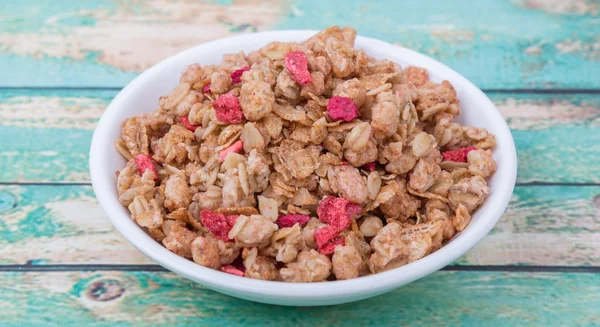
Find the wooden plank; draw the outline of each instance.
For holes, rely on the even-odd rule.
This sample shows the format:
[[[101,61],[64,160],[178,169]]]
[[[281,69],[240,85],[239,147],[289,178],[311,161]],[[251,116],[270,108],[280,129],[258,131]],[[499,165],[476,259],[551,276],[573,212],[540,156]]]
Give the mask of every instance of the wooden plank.
[[[5,182],[23,181],[76,182],[89,182],[88,163],[89,148],[95,125],[105,108],[117,92],[113,91],[59,90],[2,90],[0,94],[0,139],[12,142],[4,142],[0,148],[0,181]]]
[[[600,264],[600,187],[559,186],[555,187],[526,186],[516,188],[505,214],[490,233],[472,249],[455,263],[469,265],[536,265],[595,266]]]
[[[95,124],[116,91],[70,90],[5,90],[0,92],[0,139],[12,140],[0,147],[0,182],[89,182],[88,167],[88,157],[89,145]],[[537,182],[600,183],[600,119],[600,98],[594,95],[583,94],[569,95],[512,94],[496,93],[491,95],[512,128],[517,147],[519,162],[518,183]]]
[[[212,326],[356,326],[357,321],[366,326],[432,326],[436,325],[469,326],[590,326],[600,324],[597,309],[600,305],[600,274],[471,272],[439,272],[387,294],[359,302],[327,307],[286,307],[254,303],[221,295],[168,272],[57,272],[53,273],[0,273],[0,314],[5,326],[133,326],[189,326],[193,325]]]
[[[146,257],[129,243],[125,239],[119,232],[114,229],[95,199],[91,186],[62,186],[0,186],[0,214],[3,218],[0,222],[0,263],[21,263],[32,262],[37,264],[52,263],[151,263]]]
[[[35,264],[149,264],[153,263],[125,240],[112,226],[93,197],[93,192],[90,186],[0,186],[0,214],[3,218],[0,222],[0,264],[24,264],[28,262]],[[555,186],[551,187],[521,186],[516,188],[513,198],[504,216],[491,233],[456,263],[464,265],[563,265],[567,266],[600,265],[600,186],[580,187]]]
[[[539,182],[594,183],[600,183],[600,166],[598,162],[600,158],[600,100],[596,95],[590,94],[506,94],[496,93],[490,95],[507,121],[512,132],[517,149],[518,161],[518,183]]]
[[[236,34],[275,29],[319,29],[331,25],[352,23],[361,34],[400,44],[436,58],[452,67],[483,88],[596,88],[600,86],[600,56],[597,32],[599,27],[597,2],[591,1],[487,1],[467,0],[456,3],[435,0],[381,3],[337,0],[327,1],[252,1],[186,2],[167,4],[161,0],[155,0],[131,3],[97,0],[71,4],[31,0],[27,1],[11,1],[3,7],[3,17],[11,17],[0,22],[0,86],[123,86],[143,70],[163,58],[205,41]]]

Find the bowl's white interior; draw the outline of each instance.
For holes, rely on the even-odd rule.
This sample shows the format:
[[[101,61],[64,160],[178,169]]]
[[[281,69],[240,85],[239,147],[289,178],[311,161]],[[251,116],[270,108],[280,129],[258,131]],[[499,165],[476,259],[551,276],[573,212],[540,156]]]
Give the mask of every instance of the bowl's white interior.
[[[511,196],[516,176],[516,152],[510,132],[500,113],[483,93],[462,76],[438,62],[418,53],[374,39],[357,36],[356,47],[364,49],[368,54],[377,58],[385,58],[398,62],[403,66],[414,65],[427,68],[433,81],[449,80],[457,90],[462,110],[459,121],[463,124],[486,128],[497,137],[497,146],[493,152],[499,169],[489,181],[491,191],[486,201],[474,216],[470,225],[442,249],[414,263],[386,272],[351,280],[310,284],[296,284],[262,281],[238,277],[206,268],[172,254],[153,240],[129,218],[129,212],[117,202],[115,171],[123,169],[125,162],[112,145],[120,135],[120,124],[125,118],[149,112],[158,107],[158,97],[169,93],[178,83],[181,72],[191,63],[216,64],[220,62],[223,54],[243,51],[247,53],[265,45],[271,41],[299,41],[310,37],[315,31],[279,31],[243,35],[204,44],[182,52],[159,63],[142,74],[121,91],[109,106],[99,122],[93,138],[90,155],[90,171],[93,185],[99,202],[109,218],[121,233],[141,251],[165,267],[206,286],[230,295],[263,302],[294,305],[312,305],[342,303],[379,294],[424,276],[450,263],[469,249],[491,229],[502,214]]]

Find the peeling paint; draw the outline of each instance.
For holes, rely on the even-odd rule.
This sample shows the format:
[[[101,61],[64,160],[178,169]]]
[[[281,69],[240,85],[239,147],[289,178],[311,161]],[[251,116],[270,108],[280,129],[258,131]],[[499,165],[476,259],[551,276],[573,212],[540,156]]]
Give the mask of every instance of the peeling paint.
[[[565,101],[555,100],[534,102],[536,101],[524,101],[509,98],[495,104],[508,122],[510,128],[516,130],[526,130],[547,128],[558,125],[578,124],[584,122],[592,126],[596,126],[600,127],[600,108],[584,103],[578,105]]]
[[[446,43],[450,43],[454,44],[472,42],[474,38],[474,31],[456,29],[452,28],[446,28],[444,29],[436,28],[431,30],[431,36],[434,38],[439,39]]]
[[[574,54],[582,56],[584,58],[591,60],[600,60],[600,37],[598,37],[593,41],[589,42],[585,42],[580,40],[574,39],[568,39],[558,43],[555,46],[556,50],[561,54]]]
[[[0,119],[3,125],[15,126],[33,128],[68,128],[92,130],[94,129],[99,118],[108,104],[103,99],[78,97],[80,98],[62,97],[12,97],[0,103]]]
[[[246,31],[248,26],[258,30],[266,30],[273,26],[279,17],[287,11],[287,2],[283,0],[268,2],[234,1],[231,5],[225,6],[208,3],[188,2],[175,4],[166,0],[155,0],[137,3],[135,13],[125,4],[121,4],[113,14],[105,10],[85,10],[54,16],[46,20],[44,29],[38,33],[0,33],[0,49],[14,54],[31,56],[40,59],[45,57],[70,58],[80,61],[94,55],[100,63],[109,65],[125,71],[142,71],[157,62],[171,55],[200,43]],[[60,25],[64,17],[80,17],[89,16],[96,20],[95,25],[70,26]]]
[[[577,14],[581,15],[586,14],[597,15],[598,13],[600,4],[596,1],[592,0],[510,0],[519,6],[535,10],[540,10],[544,12],[556,14]]]

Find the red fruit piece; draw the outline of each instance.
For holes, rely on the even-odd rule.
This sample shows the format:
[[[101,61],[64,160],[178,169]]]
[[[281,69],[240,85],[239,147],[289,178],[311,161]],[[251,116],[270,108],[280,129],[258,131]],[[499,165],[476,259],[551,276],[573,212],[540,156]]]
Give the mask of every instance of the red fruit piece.
[[[337,96],[333,96],[329,101],[327,105],[327,111],[330,117],[335,120],[351,121],[353,119],[359,116],[358,108],[353,100],[347,97]]]
[[[243,114],[239,103],[239,99],[235,95],[231,94],[223,94],[212,103],[215,110],[217,119],[223,122],[234,123],[234,124],[241,123],[243,118]]]
[[[477,149],[473,146],[469,146],[469,147],[451,151],[442,152],[443,159],[446,161],[463,162],[467,162],[467,154],[471,151]]]
[[[321,201],[317,210],[318,215],[320,220],[335,227],[340,230],[342,230],[348,227],[353,216],[357,215],[361,210],[360,205],[352,203],[343,198],[338,198],[329,196]]]
[[[202,90],[203,93],[211,93],[211,89],[210,88],[211,84],[210,82],[205,85],[204,86]]]
[[[373,172],[375,170],[376,166],[376,162],[373,162],[365,164],[361,167],[365,170],[369,170],[367,171]]]
[[[158,178],[158,174],[156,169],[149,155],[145,154],[140,154],[135,157],[135,163],[137,168],[139,172],[143,175],[146,170],[150,169],[151,171],[154,175],[155,182]]]
[[[329,225],[322,227],[315,230],[313,236],[317,245],[319,248],[323,246],[328,242],[337,236],[341,232],[336,227]]]
[[[223,273],[224,272],[238,276],[239,276],[243,277],[245,272],[231,265],[225,265],[220,268],[220,269]]]
[[[232,227],[234,226],[239,216],[235,215],[226,215],[226,219],[229,225]]]
[[[217,238],[225,241],[229,241],[228,234],[236,220],[231,217],[235,217],[237,220],[237,216],[227,216],[224,214],[219,214],[209,210],[201,210],[200,215],[201,221],[205,228]]]
[[[236,70],[230,74],[230,76],[232,80],[232,84],[236,84],[241,83],[241,77],[245,71],[249,71],[250,69],[249,65],[244,67],[237,70]]]
[[[184,126],[187,129],[193,132],[196,130],[197,126],[190,123],[188,118],[186,117],[180,117],[179,120]]]
[[[327,243],[318,249],[318,250],[321,254],[328,255],[333,254],[337,246],[340,245],[342,246],[345,245],[345,239],[340,237],[331,240]]]
[[[276,224],[281,228],[294,226],[297,223],[301,226],[307,223],[311,218],[308,216],[297,214],[287,214],[289,215],[285,215],[279,216],[277,220],[276,219]]]
[[[226,155],[231,152],[240,153],[243,147],[243,141],[239,140],[228,147],[224,149],[219,152],[219,156],[218,158],[220,162],[224,162]]]
[[[307,85],[312,83],[312,77],[308,69],[308,62],[307,57],[305,53],[299,50],[287,53],[284,60],[285,66],[292,74],[297,82],[302,85]]]

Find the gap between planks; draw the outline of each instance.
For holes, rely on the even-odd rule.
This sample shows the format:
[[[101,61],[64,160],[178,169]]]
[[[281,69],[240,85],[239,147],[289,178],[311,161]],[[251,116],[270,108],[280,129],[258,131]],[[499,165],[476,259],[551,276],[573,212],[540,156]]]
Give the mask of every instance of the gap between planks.
[[[596,88],[550,88],[546,89],[534,88],[531,89],[527,88],[511,88],[501,89],[492,88],[488,89],[482,89],[483,92],[488,93],[504,93],[527,94],[600,94],[600,89]],[[46,87],[32,86],[0,86],[0,91],[7,90],[23,90],[21,91],[32,90],[65,91],[121,91],[124,87],[112,87],[92,86],[82,87],[60,86],[50,86]]]
[[[59,272],[82,271],[137,271],[156,272],[169,271],[159,265],[154,265],[150,264],[140,265],[104,264],[58,264],[36,265],[28,263],[23,265],[0,265],[0,272]],[[600,273],[600,266],[544,266],[540,265],[526,266],[498,265],[450,265],[440,269],[443,271],[467,271],[490,272],[534,272],[557,273]]]

